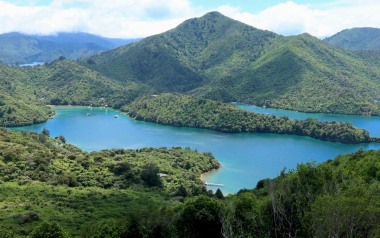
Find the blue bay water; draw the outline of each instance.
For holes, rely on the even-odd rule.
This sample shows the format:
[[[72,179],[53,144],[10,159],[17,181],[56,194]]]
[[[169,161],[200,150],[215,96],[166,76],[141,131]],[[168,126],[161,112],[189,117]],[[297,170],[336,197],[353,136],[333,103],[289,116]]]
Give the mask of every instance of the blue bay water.
[[[50,131],[52,137],[63,135],[68,142],[76,145],[86,151],[96,151],[104,149],[117,148],[135,149],[145,147],[170,147],[175,146],[188,147],[203,152],[211,152],[222,165],[221,169],[207,176],[207,182],[216,183],[221,183],[225,185],[221,190],[225,193],[234,193],[243,188],[254,188],[259,180],[265,178],[272,178],[278,175],[283,168],[294,169],[298,164],[313,161],[318,163],[331,159],[340,154],[349,153],[362,149],[380,149],[380,144],[371,144],[349,145],[321,141],[307,137],[269,134],[251,134],[247,133],[229,134],[200,129],[166,126],[134,120],[116,110],[110,109],[79,107],[55,107],[56,116],[48,122],[32,126],[13,128],[17,130],[24,130],[40,132],[45,127]],[[380,117],[361,117],[338,115],[326,115],[328,121],[332,117],[336,117],[336,121],[348,120],[366,126],[372,135],[379,135]],[[243,109],[265,113],[277,114],[276,110],[257,108],[252,106],[240,105]],[[278,113],[289,113],[288,117],[302,119],[302,113],[287,111],[279,111]],[[306,114],[310,117],[326,117],[320,114]],[[91,116],[86,115],[91,112]],[[120,116],[115,119],[115,115]]]
[[[365,129],[370,132],[370,135],[373,136],[380,137],[380,116],[373,117],[353,115],[332,114],[316,113],[306,113],[286,110],[267,108],[259,107],[250,105],[238,104],[237,106],[243,109],[254,112],[262,114],[266,114],[278,116],[286,116],[293,119],[303,120],[309,118],[314,118],[323,121],[351,122],[355,126],[359,128]]]

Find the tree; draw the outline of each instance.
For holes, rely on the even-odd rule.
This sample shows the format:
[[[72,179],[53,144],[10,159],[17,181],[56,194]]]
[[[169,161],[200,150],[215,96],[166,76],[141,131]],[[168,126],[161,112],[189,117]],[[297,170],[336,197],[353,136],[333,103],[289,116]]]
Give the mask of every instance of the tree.
[[[215,196],[219,199],[224,199],[224,196],[221,190],[218,188],[215,193]]]
[[[141,178],[147,186],[154,187],[158,187],[162,188],[163,186],[161,179],[159,175],[159,170],[158,166],[152,163],[149,163],[144,166],[144,167],[141,174]]]
[[[64,231],[57,223],[53,222],[44,222],[41,224],[32,232],[31,237],[32,238],[68,238],[68,236]]]
[[[10,232],[12,231],[7,230],[4,228],[0,227],[0,235],[1,233],[0,237],[5,238],[13,238],[15,237],[14,233]]]
[[[222,225],[221,220],[219,215],[222,211],[222,207],[216,199],[202,195],[201,195],[194,199],[187,200],[184,207],[180,213],[179,219],[177,223],[177,227],[180,237],[194,238],[197,237],[222,237]]]
[[[188,195],[186,188],[181,184],[178,188],[176,194],[178,196],[187,197]]]
[[[56,137],[56,139],[59,139],[64,145],[66,142],[66,141],[65,137],[61,135],[61,136]],[[50,133],[49,132],[49,134],[50,134]]]
[[[49,138],[50,135],[50,131],[44,127],[41,133],[44,135],[48,136]]]
[[[113,220],[106,220],[92,228],[95,228],[94,234],[91,236],[94,238],[118,238],[123,237],[123,234],[126,233],[127,228],[126,225],[119,221]]]

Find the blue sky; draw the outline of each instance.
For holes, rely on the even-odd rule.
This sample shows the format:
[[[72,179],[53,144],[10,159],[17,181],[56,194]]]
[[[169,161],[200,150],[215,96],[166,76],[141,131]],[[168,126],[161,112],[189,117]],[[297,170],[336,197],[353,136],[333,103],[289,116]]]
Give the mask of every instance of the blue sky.
[[[143,37],[163,32],[176,26],[188,18],[199,17],[210,11],[218,11],[227,16],[260,29],[270,30],[282,35],[294,35],[307,32],[320,38],[332,35],[344,29],[356,27],[375,27],[380,28],[380,7],[379,0],[269,0],[165,0],[114,0],[110,1],[104,0],[0,0],[0,33],[16,31],[34,34],[52,34],[63,31],[67,32],[82,31],[110,37],[119,37],[126,38]]]
[[[213,0],[193,0],[191,1],[194,6],[199,6],[211,9],[212,8],[216,8],[219,6],[224,5],[228,5],[240,7],[243,10],[252,13],[258,13],[263,10],[267,9],[267,8],[287,1],[279,0],[261,0],[257,1],[247,0],[233,0],[235,1],[227,0],[217,0],[219,1]],[[320,4],[325,2],[329,2],[330,1],[318,0],[297,0],[292,2],[303,4],[311,4],[320,5]]]

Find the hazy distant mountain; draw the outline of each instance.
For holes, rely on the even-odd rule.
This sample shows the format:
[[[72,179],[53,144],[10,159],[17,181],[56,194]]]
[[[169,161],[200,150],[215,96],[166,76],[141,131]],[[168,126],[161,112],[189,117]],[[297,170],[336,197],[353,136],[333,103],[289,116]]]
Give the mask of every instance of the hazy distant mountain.
[[[84,60],[82,64],[120,82],[133,82],[146,84],[159,92],[184,92],[223,101],[238,101],[281,108],[312,112],[326,112],[364,114],[371,113],[379,114],[379,105],[376,100],[380,99],[380,69],[371,61],[339,48],[330,45],[308,34],[286,37],[267,31],[260,30],[231,19],[216,12],[211,12],[202,17],[188,20],[174,29],[164,33],[146,38],[139,42],[118,48]]]
[[[326,42],[333,45],[343,48],[353,50],[380,50],[380,29],[376,28],[353,28],[351,29],[347,29],[340,32],[324,40]]]
[[[112,49],[133,42],[138,41],[138,39],[118,39],[106,38],[86,33],[59,33],[55,35],[45,36],[33,35],[29,35],[13,32],[13,33],[0,34],[0,61],[9,64],[16,64],[36,62],[50,62],[62,56],[75,60],[86,57]]]

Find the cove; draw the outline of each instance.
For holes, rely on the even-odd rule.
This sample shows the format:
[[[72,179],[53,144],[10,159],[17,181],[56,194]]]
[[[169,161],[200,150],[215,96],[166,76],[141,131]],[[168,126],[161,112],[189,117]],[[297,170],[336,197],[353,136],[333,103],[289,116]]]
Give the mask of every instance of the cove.
[[[23,130],[41,132],[44,127],[50,131],[52,137],[63,135],[68,142],[76,145],[86,151],[94,151],[115,148],[136,149],[144,147],[170,147],[174,146],[189,147],[200,152],[212,152],[218,161],[222,164],[222,168],[206,177],[207,182],[224,184],[225,186],[221,188],[224,193],[234,193],[243,188],[254,188],[260,179],[276,177],[284,169],[295,169],[297,164],[313,161],[319,163],[331,159],[340,154],[349,153],[362,149],[366,150],[373,149],[380,149],[380,144],[369,144],[349,145],[322,141],[306,137],[268,134],[252,134],[246,133],[228,134],[202,129],[173,127],[138,121],[132,119],[116,110],[110,109],[79,107],[54,107],[57,116],[45,123],[31,126],[12,128],[16,130]],[[379,118],[363,117],[366,119],[380,122]],[[376,135],[371,129],[371,135]]]

